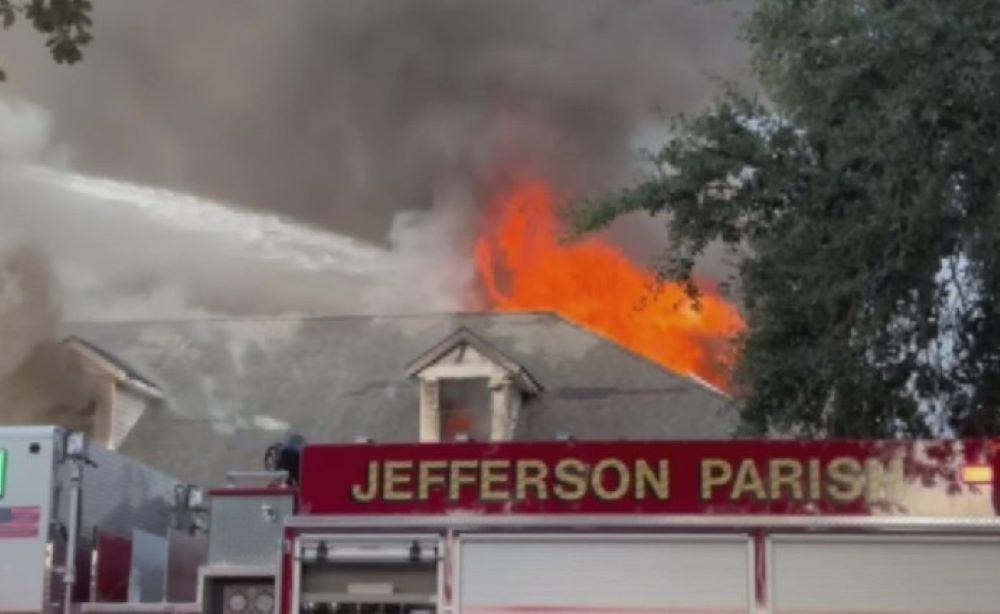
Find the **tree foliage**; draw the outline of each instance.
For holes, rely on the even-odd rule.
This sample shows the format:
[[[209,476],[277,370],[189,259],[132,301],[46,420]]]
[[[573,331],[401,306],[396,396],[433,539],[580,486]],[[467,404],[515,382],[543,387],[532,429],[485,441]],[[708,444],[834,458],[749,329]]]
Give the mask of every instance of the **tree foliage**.
[[[573,217],[579,231],[595,230],[626,212],[669,213],[667,276],[690,283],[693,263],[710,242],[721,240],[741,252],[738,275],[747,324],[734,377],[741,397],[744,431],[759,435],[777,431],[812,436],[917,436],[941,433],[968,436],[1000,433],[1000,60],[1000,3],[993,0],[759,0],[744,29],[767,103],[731,90],[700,116],[676,119],[668,142],[652,156],[652,170],[635,185],[617,194],[580,204]]]
[[[73,64],[83,59],[81,48],[93,40],[90,32],[92,4],[89,0],[29,0],[22,2],[11,0],[0,0],[0,21],[5,29],[9,29],[21,18],[29,22],[38,31],[46,35],[46,45],[49,49],[53,59],[60,64]],[[0,81],[5,80],[6,74],[0,69]]]

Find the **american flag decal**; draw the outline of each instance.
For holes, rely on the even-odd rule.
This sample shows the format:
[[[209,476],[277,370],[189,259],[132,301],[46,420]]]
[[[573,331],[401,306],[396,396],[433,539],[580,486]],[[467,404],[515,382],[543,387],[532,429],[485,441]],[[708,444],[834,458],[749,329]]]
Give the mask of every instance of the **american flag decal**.
[[[39,533],[41,510],[39,506],[16,506],[14,507],[0,507],[0,539],[9,538],[22,538],[37,537]]]

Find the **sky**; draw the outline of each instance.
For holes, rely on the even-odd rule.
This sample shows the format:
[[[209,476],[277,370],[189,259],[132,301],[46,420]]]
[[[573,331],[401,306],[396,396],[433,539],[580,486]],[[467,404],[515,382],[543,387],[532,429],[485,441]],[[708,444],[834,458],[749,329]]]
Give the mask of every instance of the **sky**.
[[[0,88],[0,254],[21,254],[7,261],[8,279],[18,279],[25,249],[48,263],[30,274],[45,270],[58,290],[39,293],[63,319],[130,319],[215,314],[401,311],[401,305],[446,309],[458,307],[472,273],[468,259],[481,205],[498,186],[521,174],[541,176],[569,194],[593,195],[627,183],[637,170],[639,146],[655,144],[662,134],[662,116],[701,109],[720,91],[719,79],[747,83],[747,57],[736,26],[750,0],[607,0],[304,2],[225,0],[187,5],[168,1],[100,0],[93,15],[95,37],[80,65],[54,65],[40,35],[24,24],[0,34],[0,61],[9,78]],[[660,225],[632,219],[612,229],[612,237],[644,258],[659,246]],[[41,312],[26,293],[6,309]],[[410,282],[418,274],[424,281],[417,297]]]

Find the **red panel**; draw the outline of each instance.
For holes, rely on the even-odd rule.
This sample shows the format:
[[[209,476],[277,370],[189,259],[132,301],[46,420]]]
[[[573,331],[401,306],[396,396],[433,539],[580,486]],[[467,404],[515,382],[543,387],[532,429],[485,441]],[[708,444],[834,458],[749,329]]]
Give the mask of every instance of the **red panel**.
[[[283,540],[281,556],[281,565],[279,574],[276,581],[278,592],[277,597],[279,601],[279,612],[283,613],[287,613],[291,612],[291,606],[293,598],[293,567],[296,563],[293,560],[293,556],[291,546],[294,542],[295,536],[295,531],[287,526],[283,531]]]
[[[76,557],[75,582],[73,590],[73,601],[79,603],[90,601],[90,587],[92,555],[90,548],[81,548],[77,550]]]
[[[793,441],[464,443],[430,444],[355,444],[306,447],[303,454],[300,514],[436,514],[460,511],[480,513],[563,514],[643,513],[666,514],[952,515],[958,498],[965,516],[996,516],[995,485],[969,486],[959,480],[963,463],[999,464],[993,441],[923,442],[863,441],[797,442]]]
[[[126,602],[128,598],[128,592],[131,562],[132,543],[130,539],[98,530],[96,542],[97,555],[96,572],[96,602]]]
[[[754,584],[754,595],[756,605],[760,608],[765,608],[767,603],[767,535],[765,531],[761,530],[755,530],[751,533],[752,537]]]
[[[166,600],[170,602],[194,602],[197,598],[198,568],[206,562],[208,546],[207,536],[203,533],[199,532],[193,535],[187,531],[171,529],[168,533],[167,593]]]

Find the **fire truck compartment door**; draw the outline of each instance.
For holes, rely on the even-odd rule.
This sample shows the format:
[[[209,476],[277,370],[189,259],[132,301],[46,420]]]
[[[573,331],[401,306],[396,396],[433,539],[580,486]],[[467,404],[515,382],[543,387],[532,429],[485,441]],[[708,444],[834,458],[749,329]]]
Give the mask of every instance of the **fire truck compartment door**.
[[[301,577],[300,604],[321,604],[353,607],[363,605],[378,606],[431,607],[437,603],[439,587],[440,540],[439,536],[354,536],[332,535],[304,537],[300,543]]]
[[[770,576],[773,611],[777,613],[825,612],[906,613],[956,612],[973,613],[997,612],[1000,602],[1000,539],[985,537],[929,536],[778,536],[770,538]]]
[[[512,612],[550,611],[554,607],[569,612],[579,607],[591,613],[663,610],[670,608],[694,609],[707,612],[748,612],[751,595],[751,552],[748,537],[744,535],[573,535],[543,536],[462,536],[461,541],[459,578],[461,614]]]
[[[319,536],[303,539],[300,546],[302,561],[309,563],[435,563],[439,557],[439,537],[365,538],[332,536],[328,537]]]

